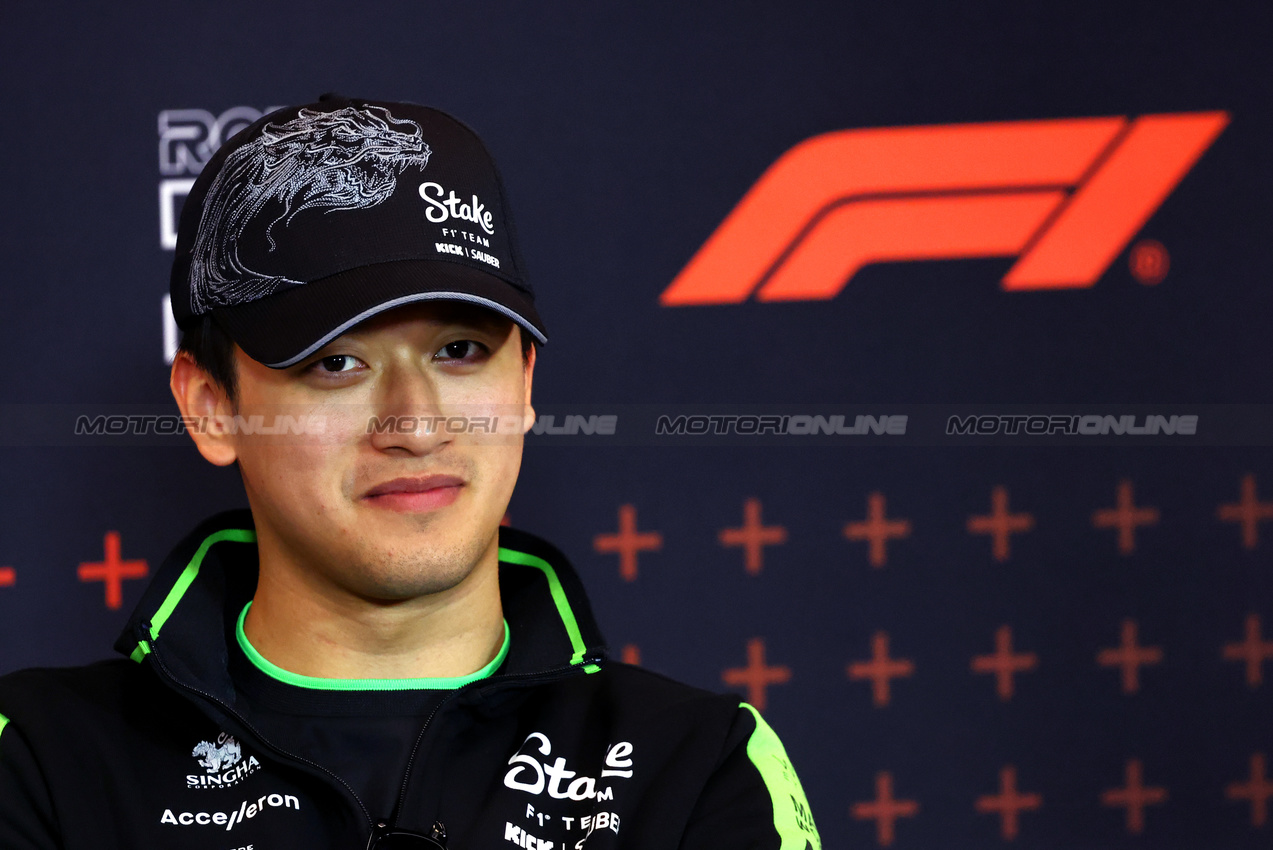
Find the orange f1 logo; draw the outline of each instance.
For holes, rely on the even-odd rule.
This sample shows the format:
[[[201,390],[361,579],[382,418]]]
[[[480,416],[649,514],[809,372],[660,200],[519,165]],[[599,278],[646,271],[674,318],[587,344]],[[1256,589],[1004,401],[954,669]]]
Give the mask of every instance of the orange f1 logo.
[[[659,298],[664,306],[740,303],[753,294],[761,301],[833,299],[862,266],[875,262],[1020,256],[1001,283],[1008,290],[1091,287],[1229,122],[1224,111],[1141,116],[1134,120],[1119,117],[851,130],[816,136],[789,150],[765,172]]]

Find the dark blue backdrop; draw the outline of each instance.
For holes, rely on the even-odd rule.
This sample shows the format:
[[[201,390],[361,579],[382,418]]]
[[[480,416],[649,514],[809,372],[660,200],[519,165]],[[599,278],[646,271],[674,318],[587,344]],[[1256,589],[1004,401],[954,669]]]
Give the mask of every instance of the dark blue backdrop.
[[[1182,415],[1198,404],[1267,404],[1273,359],[1267,241],[1271,223],[1268,4],[783,3],[132,3],[126,5],[49,2],[7,10],[0,36],[3,121],[0,336],[8,345],[1,400],[11,421],[40,411],[169,404],[161,307],[171,254],[160,245],[160,185],[189,175],[160,173],[160,113],[306,102],[323,91],[432,103],[477,127],[501,163],[550,339],[535,374],[537,400],[561,410],[626,405],[781,405],[794,414],[847,405],[875,415],[902,404],[1151,404]],[[763,692],[765,709],[802,776],[826,846],[991,846],[1007,840],[1007,822],[986,809],[1008,766],[1038,806],[1020,814],[1020,847],[1266,847],[1273,829],[1241,789],[1272,748],[1273,668],[1232,658],[1250,620],[1273,657],[1273,527],[1258,524],[1250,547],[1220,506],[1238,502],[1245,476],[1273,500],[1273,456],[1260,438],[1238,445],[890,445],[880,438],[832,445],[663,443],[644,431],[621,442],[532,440],[510,512],[514,523],[556,541],[580,566],[615,652],[629,646],[647,666],[714,689],[758,647],[786,679]],[[1139,284],[1122,254],[1092,288],[1008,293],[999,286],[1011,258],[869,265],[833,300],[663,308],[657,298],[763,171],[795,143],[824,132],[855,128],[1200,111],[1225,110],[1232,121],[1137,235],[1166,245],[1171,270],[1157,286]],[[8,432],[0,456],[0,671],[103,657],[144,582],[124,581],[122,608],[107,607],[102,582],[79,580],[79,564],[101,560],[106,532],[118,532],[124,557],[154,564],[201,517],[244,501],[234,472],[209,468],[183,441],[79,441],[55,427]],[[741,523],[747,498],[787,532],[754,575],[718,534]],[[995,486],[1034,521],[1001,562],[968,519],[989,511]],[[662,535],[629,582],[596,537],[617,530],[621,506],[633,505],[639,530]],[[865,519],[870,493],[910,527],[876,568],[845,526]],[[1036,666],[1016,676],[1010,700],[973,667],[1003,625]],[[849,666],[870,659],[875,633],[887,633],[891,656],[912,663],[880,706]],[[1158,509],[1124,554],[1092,514],[1113,506],[1122,480],[1139,506]],[[1101,659],[1130,619],[1153,656],[1132,690]],[[1134,762],[1153,789],[1140,834],[1114,796]],[[890,777],[894,797],[915,802],[889,831],[863,807]]]

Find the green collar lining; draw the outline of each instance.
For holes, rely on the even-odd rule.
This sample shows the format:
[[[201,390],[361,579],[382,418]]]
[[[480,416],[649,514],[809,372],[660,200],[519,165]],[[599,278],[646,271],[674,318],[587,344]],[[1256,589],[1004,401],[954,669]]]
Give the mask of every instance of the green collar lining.
[[[510,627],[504,620],[504,638],[501,648],[493,660],[479,670],[466,676],[439,678],[414,678],[392,679],[375,678],[355,679],[339,679],[307,676],[289,672],[265,659],[248,640],[243,625],[251,604],[250,600],[244,607],[236,622],[236,638],[240,647],[248,658],[261,672],[278,681],[291,686],[312,689],[334,691],[377,691],[430,689],[435,690],[452,690],[492,675],[506,659],[510,645]]]

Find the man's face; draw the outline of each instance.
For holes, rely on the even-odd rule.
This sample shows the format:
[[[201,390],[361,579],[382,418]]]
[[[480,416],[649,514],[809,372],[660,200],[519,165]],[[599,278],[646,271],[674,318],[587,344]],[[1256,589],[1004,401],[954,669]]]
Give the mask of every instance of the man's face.
[[[522,436],[533,420],[530,401],[534,354],[524,362],[517,326],[492,311],[458,302],[428,302],[395,309],[355,327],[293,368],[272,370],[236,350],[238,377],[237,414],[249,423],[256,414],[269,426],[279,416],[304,416],[307,426],[322,420],[322,433],[302,435],[229,434],[254,516],[264,565],[271,557],[304,579],[370,600],[391,601],[417,598],[458,586],[481,563],[494,564],[498,527],[511,496],[521,461]]]

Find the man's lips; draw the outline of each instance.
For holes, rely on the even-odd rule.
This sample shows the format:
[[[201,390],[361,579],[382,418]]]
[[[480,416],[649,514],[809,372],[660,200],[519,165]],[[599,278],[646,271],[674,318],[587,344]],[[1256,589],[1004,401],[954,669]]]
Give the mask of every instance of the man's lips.
[[[429,475],[421,477],[409,477],[397,478],[377,485],[366,492],[362,500],[374,506],[393,510],[410,512],[431,510],[449,505],[455,500],[466,483],[463,479],[452,475]]]
[[[419,493],[443,487],[450,487],[463,486],[465,480],[452,475],[435,474],[421,477],[404,477],[394,479],[371,488],[365,495],[371,497],[402,493]]]

